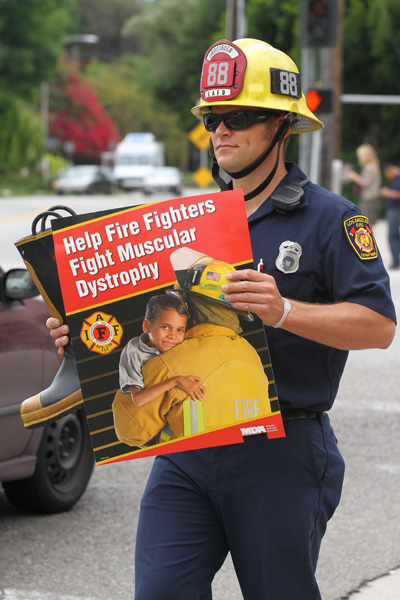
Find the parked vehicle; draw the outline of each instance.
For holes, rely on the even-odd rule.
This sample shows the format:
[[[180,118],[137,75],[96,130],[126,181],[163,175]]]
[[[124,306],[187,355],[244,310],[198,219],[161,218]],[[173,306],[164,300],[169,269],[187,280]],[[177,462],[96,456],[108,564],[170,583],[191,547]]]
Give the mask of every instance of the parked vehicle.
[[[182,174],[178,168],[174,167],[160,167],[153,170],[143,181],[143,192],[146,194],[151,194],[157,192],[170,192],[179,197],[182,193],[183,189],[182,184]]]
[[[57,194],[93,194],[97,193],[106,194],[112,194],[115,184],[112,172],[102,167],[94,165],[76,165],[69,168],[60,174],[52,183],[53,188]]]
[[[116,147],[114,155],[114,168],[113,172],[115,180],[119,188],[128,191],[142,189],[144,178],[152,172],[156,167],[160,167],[164,165],[164,147],[162,143],[157,141],[152,133],[129,133],[125,137]]]
[[[44,324],[49,315],[46,305],[41,299],[33,297],[39,294],[27,269],[12,269],[6,273],[0,267],[0,378],[1,382],[0,401],[0,479],[7,497],[13,505],[30,512],[51,513],[61,512],[70,509],[81,497],[87,486],[93,469],[94,459],[86,417],[82,409],[51,424],[34,429],[25,429],[19,414],[21,401],[48,387],[59,367],[60,361],[53,343]]]

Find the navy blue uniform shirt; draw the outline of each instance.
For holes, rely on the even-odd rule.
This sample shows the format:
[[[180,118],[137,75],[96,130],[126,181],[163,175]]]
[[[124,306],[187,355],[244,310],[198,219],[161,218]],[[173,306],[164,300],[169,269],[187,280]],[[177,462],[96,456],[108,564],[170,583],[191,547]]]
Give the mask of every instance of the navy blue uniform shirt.
[[[400,201],[397,199],[391,198],[387,198],[386,203],[388,209],[400,209]],[[391,186],[391,189],[396,191],[400,191],[400,175],[398,175],[394,181]]]
[[[362,214],[359,208],[350,201],[310,182],[304,189],[304,196],[299,207],[292,212],[284,214],[278,212],[271,203],[270,197],[248,218],[255,267],[263,260],[263,272],[274,276],[281,296],[309,303],[332,303],[344,301],[363,305],[395,321],[395,311],[390,292],[389,278],[379,254],[376,258],[368,259],[368,253],[358,252],[351,225],[351,217]],[[307,408],[313,410],[329,410],[333,404],[349,352],[336,349],[299,337],[284,330],[265,327],[281,407]],[[307,178],[295,164],[287,163],[289,172],[279,184],[298,183]]]

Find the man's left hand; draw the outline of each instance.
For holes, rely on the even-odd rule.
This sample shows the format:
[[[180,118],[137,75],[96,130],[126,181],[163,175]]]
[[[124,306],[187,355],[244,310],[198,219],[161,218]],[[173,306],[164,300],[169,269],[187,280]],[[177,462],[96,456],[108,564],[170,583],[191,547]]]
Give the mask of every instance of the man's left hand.
[[[260,317],[264,325],[273,326],[281,319],[284,309],[284,299],[281,295],[276,284],[275,280],[272,276],[250,269],[245,269],[230,272],[226,276],[230,283],[221,285],[221,289],[225,294],[226,300],[230,302],[233,308],[239,310],[248,311],[253,313]]]

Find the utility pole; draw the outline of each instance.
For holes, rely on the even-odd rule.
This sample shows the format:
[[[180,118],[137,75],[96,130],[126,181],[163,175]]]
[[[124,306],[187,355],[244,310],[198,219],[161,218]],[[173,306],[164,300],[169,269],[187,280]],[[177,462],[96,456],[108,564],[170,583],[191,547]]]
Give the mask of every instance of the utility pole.
[[[339,159],[341,152],[342,126],[342,104],[341,99],[343,82],[343,26],[344,0],[338,0],[338,13],[337,36],[337,43],[334,49],[333,63],[334,81],[334,113],[335,117],[334,132],[334,158]]]
[[[226,9],[226,39],[232,41],[245,37],[247,29],[247,23],[245,17],[245,0],[227,0]]]

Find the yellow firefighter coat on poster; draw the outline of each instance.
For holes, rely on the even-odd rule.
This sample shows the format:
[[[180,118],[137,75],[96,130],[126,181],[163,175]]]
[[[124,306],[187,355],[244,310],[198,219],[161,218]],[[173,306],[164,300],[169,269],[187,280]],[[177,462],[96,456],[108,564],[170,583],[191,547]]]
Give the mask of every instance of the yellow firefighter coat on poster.
[[[130,395],[117,392],[113,404],[114,422],[117,435],[120,440],[128,445],[141,447],[160,433],[166,425],[171,434],[163,439],[174,439],[193,433],[224,427],[251,419],[271,415],[271,410],[268,395],[268,381],[258,354],[252,345],[229,328],[210,323],[201,323],[188,330],[184,341],[172,349],[149,360],[144,364],[142,370],[145,388],[149,388],[160,382],[178,375],[192,375],[202,378],[205,389],[205,401],[192,402],[183,391],[175,387],[143,406],[135,406]],[[197,418],[197,426],[190,425],[190,421],[194,422]]]

